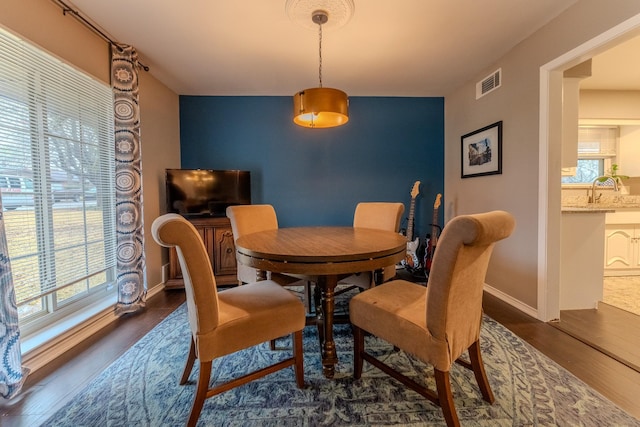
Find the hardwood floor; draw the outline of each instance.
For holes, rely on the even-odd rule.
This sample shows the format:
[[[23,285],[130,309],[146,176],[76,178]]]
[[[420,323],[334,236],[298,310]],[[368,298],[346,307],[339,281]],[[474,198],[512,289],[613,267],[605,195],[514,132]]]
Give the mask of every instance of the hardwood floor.
[[[148,300],[145,312],[121,318],[76,348],[63,355],[48,366],[39,370],[28,378],[21,396],[10,402],[0,402],[0,423],[3,427],[26,426],[38,426],[68,401],[89,382],[184,301],[184,293],[180,291],[161,292]],[[635,417],[640,418],[640,373],[630,368],[554,327],[530,317],[492,296],[485,293],[484,302],[485,312],[519,336]]]
[[[597,309],[567,310],[561,311],[560,321],[551,323],[555,327],[606,354],[635,370],[640,372],[640,316],[605,303],[600,303]]]
[[[46,367],[40,369],[28,377],[21,394],[10,402],[0,400],[0,427],[34,427],[40,425],[67,402],[130,347],[185,301],[184,291],[163,291],[148,299],[146,309],[142,312],[123,316],[78,346],[58,358]]]

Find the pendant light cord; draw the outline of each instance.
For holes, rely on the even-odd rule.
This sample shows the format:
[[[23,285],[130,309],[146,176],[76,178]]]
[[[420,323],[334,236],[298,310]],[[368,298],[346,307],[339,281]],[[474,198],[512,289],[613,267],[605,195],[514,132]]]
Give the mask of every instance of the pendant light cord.
[[[319,28],[319,87],[322,88],[322,24],[320,23],[318,24]]]

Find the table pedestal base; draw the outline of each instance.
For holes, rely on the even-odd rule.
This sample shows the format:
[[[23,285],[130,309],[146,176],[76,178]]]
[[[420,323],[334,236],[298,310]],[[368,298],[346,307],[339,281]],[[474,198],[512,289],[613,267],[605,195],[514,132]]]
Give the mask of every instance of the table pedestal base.
[[[333,315],[335,306],[334,293],[339,278],[334,275],[329,276],[319,276],[317,285],[320,291],[320,305],[316,308],[317,312],[317,324],[322,357],[323,373],[326,378],[333,378],[335,371],[335,366],[338,361],[335,343],[333,336]]]

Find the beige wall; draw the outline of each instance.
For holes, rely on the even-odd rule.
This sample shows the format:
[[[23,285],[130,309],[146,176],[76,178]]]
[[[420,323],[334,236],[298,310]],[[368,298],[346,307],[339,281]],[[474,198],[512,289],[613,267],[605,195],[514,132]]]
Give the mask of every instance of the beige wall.
[[[458,214],[500,209],[512,212],[517,220],[516,230],[509,239],[497,245],[486,282],[506,299],[530,308],[535,312],[538,308],[539,252],[551,253],[552,263],[545,267],[557,273],[559,266],[559,247],[539,247],[539,192],[546,194],[547,188],[539,188],[540,108],[540,67],[557,58],[640,12],[640,3],[636,0],[581,0],[521,43],[494,64],[478,74],[475,79],[445,96],[445,212],[447,220]],[[503,120],[503,175],[460,179],[460,136],[499,120]],[[499,67],[502,67],[502,87],[479,100],[475,100],[475,83]],[[560,177],[559,146],[552,150],[550,169],[558,169],[550,179],[551,185],[558,187],[551,194],[557,198],[557,219],[548,223],[549,233],[559,234],[559,181]]]
[[[580,97],[579,115],[581,119],[600,119],[623,120],[640,120],[640,91],[586,90],[580,90]]]
[[[105,82],[109,83],[109,49],[108,44],[88,30],[76,20],[69,15],[63,15],[62,9],[49,0],[1,0],[0,5],[0,24],[11,30],[88,73]]]
[[[140,104],[143,178],[145,234],[145,250],[147,269],[148,286],[153,287],[161,282],[161,265],[168,263],[168,251],[157,244],[153,240],[150,230],[153,220],[161,214],[166,213],[165,204],[165,168],[180,168],[179,100],[178,96],[147,72],[140,72]]]
[[[160,214],[164,212],[164,168],[176,168],[180,166],[179,130],[179,103],[178,96],[152,76],[151,72],[140,71],[139,88],[141,119],[141,128],[144,202],[145,246],[148,286],[152,288],[161,282],[161,265],[167,262],[167,255],[153,240],[150,233],[151,222]],[[109,83],[109,45],[69,15],[65,16],[60,8],[48,0],[1,0],[0,5],[0,24],[88,73],[105,82]],[[127,40],[118,40],[125,44]]]

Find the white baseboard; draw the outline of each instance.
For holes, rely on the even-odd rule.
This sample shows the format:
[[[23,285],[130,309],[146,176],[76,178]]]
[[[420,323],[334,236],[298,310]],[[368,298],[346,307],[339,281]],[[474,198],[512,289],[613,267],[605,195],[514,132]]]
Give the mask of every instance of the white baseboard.
[[[536,309],[527,305],[507,294],[485,283],[484,287],[484,291],[492,295],[508,304],[530,316],[534,317],[536,320],[538,317],[537,309]]]
[[[31,374],[38,370],[95,333],[105,327],[118,318],[115,314],[113,304],[109,304],[108,308],[103,309],[87,318],[80,323],[49,340],[35,347],[28,352],[22,355],[22,362],[23,366],[30,370]],[[163,284],[158,284],[147,291],[147,299],[165,289]]]

